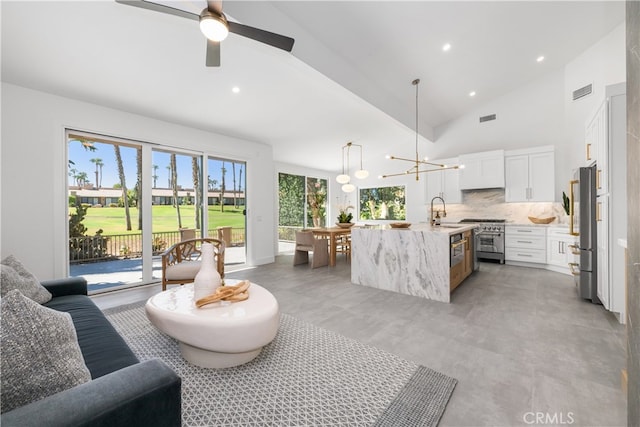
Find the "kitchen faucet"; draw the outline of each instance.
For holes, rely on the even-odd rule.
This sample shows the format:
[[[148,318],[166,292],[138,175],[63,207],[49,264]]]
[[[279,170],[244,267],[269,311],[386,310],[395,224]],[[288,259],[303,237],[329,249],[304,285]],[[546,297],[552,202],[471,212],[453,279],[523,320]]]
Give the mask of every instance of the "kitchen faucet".
[[[436,211],[436,215],[434,218],[434,213],[433,204],[435,199],[439,199],[442,201],[443,207],[443,217],[446,217],[446,205],[444,200],[442,197],[436,196],[431,201],[431,213],[430,211],[431,219],[431,225],[440,225],[440,221],[439,211]]]

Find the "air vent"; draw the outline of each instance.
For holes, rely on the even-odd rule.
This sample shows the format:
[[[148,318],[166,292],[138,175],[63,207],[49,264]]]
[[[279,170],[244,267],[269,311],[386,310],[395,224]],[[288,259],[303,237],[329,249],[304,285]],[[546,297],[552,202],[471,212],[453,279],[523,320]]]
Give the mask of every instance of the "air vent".
[[[592,93],[592,84],[588,84],[590,85],[585,86],[574,91],[573,92],[572,96],[574,101],[586,96]]]
[[[488,121],[491,121],[496,119],[496,114],[490,114],[492,115],[483,116],[479,118],[480,123]]]

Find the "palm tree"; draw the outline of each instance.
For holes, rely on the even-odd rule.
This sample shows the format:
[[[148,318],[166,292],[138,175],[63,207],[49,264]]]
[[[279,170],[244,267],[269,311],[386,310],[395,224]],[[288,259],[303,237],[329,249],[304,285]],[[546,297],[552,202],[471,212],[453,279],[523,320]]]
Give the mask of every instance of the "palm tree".
[[[172,188],[171,178],[172,176],[172,172],[171,165],[169,165],[165,167],[168,171],[168,184],[167,188]]]
[[[159,168],[159,166],[154,164],[153,167],[153,171],[154,173],[152,179],[153,177],[153,188],[156,188],[157,186],[157,180],[158,178],[157,171]]]
[[[178,199],[177,176],[176,154],[172,153],[170,157],[171,182],[172,185],[174,205],[176,209],[178,224],[178,229],[182,228],[182,224],[181,220],[179,200]]]
[[[136,151],[137,174],[136,191],[136,203],[138,214],[138,230],[142,230],[142,149],[138,148]]]
[[[224,203],[225,183],[225,176],[226,172],[225,163],[223,160],[221,169],[222,175],[222,179],[220,193],[220,202],[221,212],[224,212]]]
[[[95,179],[95,184],[97,188],[100,188],[100,172],[101,168],[104,164],[101,158],[93,158],[89,160],[95,164],[96,169],[95,171],[96,181]]]
[[[76,177],[78,187],[84,187],[87,183],[88,185],[88,174],[85,172],[79,172]]]
[[[233,190],[234,204],[234,208],[237,208],[236,186],[236,179],[235,162],[232,162],[232,166],[233,182]]]
[[[115,144],[113,145],[117,164],[118,173],[121,187],[123,203],[125,210],[126,228],[127,232],[132,230],[130,214],[129,207],[128,195],[126,185],[125,175],[119,145]]]
[[[100,169],[100,178],[98,184],[98,188],[101,188],[102,181],[103,175],[103,168],[104,164],[101,160],[98,164],[98,165]]]
[[[242,165],[240,166],[239,175],[239,180],[238,191],[242,196],[242,171],[243,173]],[[246,202],[246,197],[245,199],[245,204]]]
[[[201,207],[201,199],[202,189],[200,185],[200,171],[198,163],[198,159],[195,155],[192,159],[192,175],[195,197],[194,203],[195,225],[195,229],[200,229]]]
[[[69,176],[73,178],[73,181],[76,186],[78,186],[78,170],[74,168],[71,168],[69,172]]]

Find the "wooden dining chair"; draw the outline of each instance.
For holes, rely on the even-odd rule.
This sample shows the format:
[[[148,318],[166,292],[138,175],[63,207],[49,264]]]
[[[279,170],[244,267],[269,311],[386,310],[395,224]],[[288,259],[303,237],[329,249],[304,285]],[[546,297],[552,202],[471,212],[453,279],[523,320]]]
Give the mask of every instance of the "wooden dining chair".
[[[351,234],[345,234],[337,237],[336,246],[336,254],[344,254],[347,261],[350,261],[351,257]]]
[[[313,253],[311,264],[311,268],[315,268],[329,265],[328,239],[316,239],[311,231],[296,231],[296,243],[294,255],[293,265],[308,264],[309,262],[309,252]]]
[[[180,235],[180,240],[183,241],[193,239],[197,238],[196,237],[196,230],[194,229],[185,228],[181,228],[179,229]]]

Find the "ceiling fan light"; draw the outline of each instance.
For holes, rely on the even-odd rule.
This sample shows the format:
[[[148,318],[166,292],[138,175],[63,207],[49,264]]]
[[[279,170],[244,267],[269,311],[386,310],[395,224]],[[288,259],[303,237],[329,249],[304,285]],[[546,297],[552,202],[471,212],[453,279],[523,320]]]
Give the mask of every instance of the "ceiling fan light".
[[[355,190],[355,186],[352,184],[346,183],[348,184],[345,184],[341,187],[342,191],[346,193],[350,193],[354,191]]]
[[[204,9],[200,16],[200,28],[203,34],[210,40],[217,42],[224,40],[228,35],[229,31],[228,28],[228,24],[224,16],[213,13],[207,9]]]
[[[341,174],[336,177],[336,181],[341,184],[347,184],[350,180],[350,176],[345,174]]]
[[[367,170],[361,169],[362,170],[357,170],[354,174],[356,178],[360,179],[364,179],[368,177],[369,176],[369,172]]]

